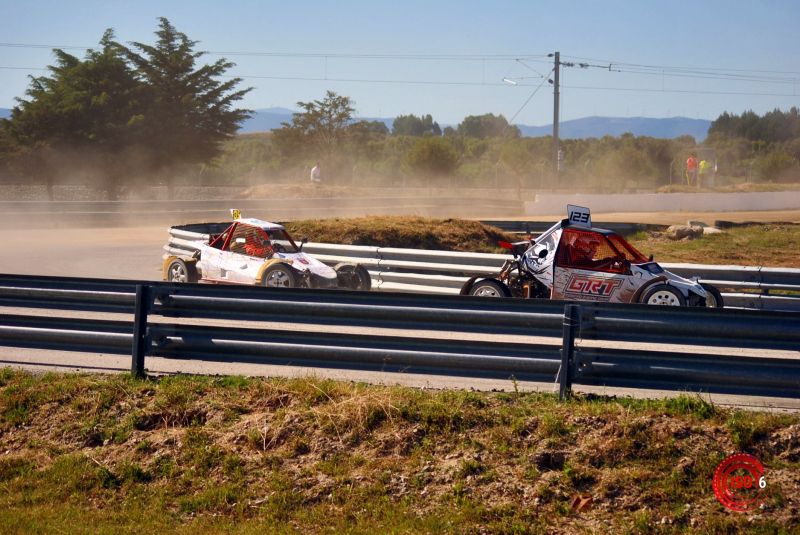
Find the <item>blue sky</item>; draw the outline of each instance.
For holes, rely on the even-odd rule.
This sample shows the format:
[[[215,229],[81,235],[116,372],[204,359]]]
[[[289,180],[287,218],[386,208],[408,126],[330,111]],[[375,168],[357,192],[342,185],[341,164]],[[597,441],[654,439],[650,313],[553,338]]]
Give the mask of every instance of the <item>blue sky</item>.
[[[800,2],[576,1],[549,2],[405,1],[276,2],[268,1],[102,1],[0,0],[0,18],[3,28],[0,47],[0,107],[11,108],[28,86],[28,74],[40,75],[53,58],[50,49],[11,45],[95,46],[106,28],[113,28],[121,41],[153,42],[158,16],[164,16],[205,50],[224,55],[238,65],[229,72],[245,77],[245,84],[254,88],[242,105],[255,109],[276,106],[294,108],[296,102],[320,98],[328,88],[353,99],[359,115],[372,117],[430,113],[441,123],[456,123],[469,114],[500,113],[518,123],[538,125],[552,122],[552,88],[546,83],[533,93],[553,67],[548,52],[561,51],[563,61],[585,61],[591,68],[562,68],[562,121],[593,115],[624,116],[715,118],[722,112],[764,111],[800,105]],[[67,50],[81,57],[83,50]],[[286,55],[256,55],[244,52]]]

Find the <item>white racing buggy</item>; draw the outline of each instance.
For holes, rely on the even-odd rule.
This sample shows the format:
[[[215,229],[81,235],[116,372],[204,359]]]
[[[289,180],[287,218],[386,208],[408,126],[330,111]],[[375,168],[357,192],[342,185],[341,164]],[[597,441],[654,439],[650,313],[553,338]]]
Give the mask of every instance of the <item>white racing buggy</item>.
[[[372,287],[369,272],[361,264],[341,263],[332,268],[303,252],[302,248],[307,240],[303,238],[299,247],[282,225],[251,218],[240,218],[239,210],[231,210],[235,221],[231,224],[213,224],[188,225],[180,229],[187,233],[201,231],[208,234],[207,242],[198,243],[197,250],[184,256],[169,255],[164,261],[163,270],[164,280],[172,282],[201,282],[223,284],[259,285],[269,287],[368,290]]]
[[[718,290],[709,284],[697,282],[697,278],[685,279],[665,270],[651,258],[646,258],[621,236],[611,231],[592,227],[589,209],[568,205],[568,218],[558,222],[534,240],[513,243],[501,242],[501,246],[510,250],[514,258],[506,261],[497,275],[473,277],[464,284],[460,293],[473,296],[538,298],[621,303],[639,303],[655,305],[723,307],[723,300]]]

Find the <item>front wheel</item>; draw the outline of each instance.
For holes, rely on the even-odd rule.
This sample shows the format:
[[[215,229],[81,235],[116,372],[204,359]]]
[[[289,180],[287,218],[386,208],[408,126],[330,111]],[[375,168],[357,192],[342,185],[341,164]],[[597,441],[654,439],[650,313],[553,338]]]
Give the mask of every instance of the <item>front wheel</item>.
[[[705,301],[705,306],[709,308],[723,308],[724,304],[723,299],[719,291],[713,286],[709,284],[704,283],[700,283],[702,287],[706,290],[707,294],[708,294]]]
[[[490,297],[495,298],[510,297],[506,288],[498,282],[493,280],[483,280],[473,285],[469,292],[469,295],[481,297]]]
[[[263,275],[262,283],[265,287],[278,288],[293,288],[297,286],[297,278],[292,268],[285,264],[278,263],[271,266],[266,269]]]
[[[671,286],[664,284],[657,284],[645,292],[641,300],[642,303],[650,305],[673,306],[686,306],[686,299],[680,291]]]
[[[170,262],[167,271],[167,279],[169,282],[182,283],[194,283],[198,281],[198,276],[196,267],[193,262],[187,262],[181,259],[175,259]]]

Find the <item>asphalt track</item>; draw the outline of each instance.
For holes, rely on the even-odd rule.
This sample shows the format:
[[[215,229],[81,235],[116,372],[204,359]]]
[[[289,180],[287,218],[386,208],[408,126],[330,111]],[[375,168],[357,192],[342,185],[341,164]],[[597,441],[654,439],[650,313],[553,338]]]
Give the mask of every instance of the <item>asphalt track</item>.
[[[161,280],[161,248],[167,240],[167,229],[164,225],[97,229],[53,228],[28,229],[21,224],[19,228],[4,228],[2,234],[2,253],[0,257],[0,273],[155,280]],[[298,367],[224,363],[187,360],[171,360],[147,357],[147,369],[155,373],[173,373],[232,374],[275,376],[312,376],[365,382],[433,388],[471,388],[483,390],[511,390],[516,387],[508,381],[380,372],[360,372]],[[130,369],[130,357],[43,350],[0,348],[0,365],[11,366],[40,371],[116,372]],[[800,411],[800,400],[703,394],[717,404],[741,406],[763,409]],[[800,221],[800,212],[765,213],[683,214],[681,221],[691,218],[712,222],[716,219],[758,221]],[[609,395],[630,395],[638,397],[658,397],[677,394],[672,392],[576,386],[577,391]],[[625,216],[605,213],[598,221],[628,221],[668,224],[673,222],[674,213],[664,217],[629,214]],[[515,385],[522,390],[554,391],[554,384],[522,382]],[[737,348],[709,349],[685,348],[692,352],[720,352],[726,354],[749,354]],[[797,352],[768,352],[759,350],[754,356],[777,356],[783,358],[800,358]],[[42,313],[1,307],[0,314],[23,313]],[[423,333],[416,331],[406,333],[410,336],[446,336],[450,333]],[[642,349],[654,349],[651,344],[640,344]],[[522,337],[525,341],[536,343],[534,337]],[[551,340],[545,343],[559,344],[561,340]],[[113,315],[100,315],[111,320]],[[360,331],[352,328],[353,335]]]

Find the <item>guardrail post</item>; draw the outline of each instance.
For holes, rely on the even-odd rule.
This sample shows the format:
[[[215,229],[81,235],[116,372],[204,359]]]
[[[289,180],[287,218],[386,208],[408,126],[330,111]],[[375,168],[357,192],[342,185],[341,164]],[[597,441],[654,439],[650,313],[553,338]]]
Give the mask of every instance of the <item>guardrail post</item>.
[[[563,401],[571,392],[574,369],[574,357],[575,349],[574,345],[576,332],[580,326],[580,306],[572,304],[565,305],[563,324],[563,335],[561,352],[561,362],[558,379],[559,383],[559,399]]]
[[[132,349],[132,362],[131,371],[134,376],[139,377],[144,377],[145,373],[145,369],[144,365],[148,342],[147,335],[147,318],[150,305],[151,288],[146,285],[136,285],[136,292],[134,318],[134,325]]]

